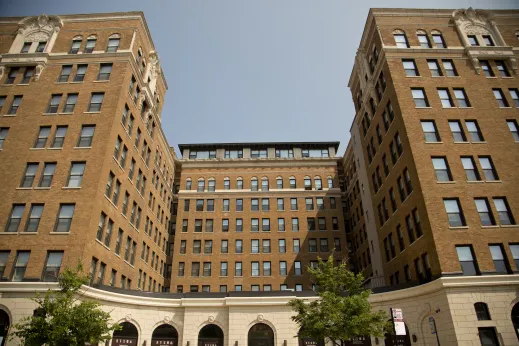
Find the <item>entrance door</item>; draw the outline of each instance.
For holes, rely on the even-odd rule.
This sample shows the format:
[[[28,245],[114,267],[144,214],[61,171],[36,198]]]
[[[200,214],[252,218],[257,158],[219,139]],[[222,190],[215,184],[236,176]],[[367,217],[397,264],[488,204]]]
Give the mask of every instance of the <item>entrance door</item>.
[[[218,326],[213,324],[210,324],[203,327],[200,331],[198,337],[198,346],[223,346],[223,342],[224,336],[222,329]]]
[[[248,336],[248,346],[274,346],[274,333],[270,326],[263,323],[259,323],[252,326],[249,331]]]
[[[136,327],[132,323],[128,322],[124,322],[119,325],[123,328],[121,330],[115,331],[113,335],[112,346],[137,346],[138,338],[138,332]]]

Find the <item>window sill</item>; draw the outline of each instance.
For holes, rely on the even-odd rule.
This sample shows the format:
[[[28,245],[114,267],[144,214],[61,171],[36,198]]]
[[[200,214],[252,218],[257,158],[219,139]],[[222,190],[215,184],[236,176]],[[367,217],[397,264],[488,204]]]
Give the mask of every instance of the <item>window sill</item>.
[[[58,147],[54,148],[55,147],[49,147],[51,148],[47,148],[47,150],[62,150],[63,148],[62,147]]]
[[[62,112],[58,113],[58,115],[72,115],[75,113],[71,112]]]
[[[49,190],[52,188],[48,187],[34,187],[34,190]]]
[[[429,142],[425,141],[426,144],[444,144],[444,142],[442,141],[433,142]]]
[[[97,239],[95,239],[95,241],[106,249],[110,251],[111,251],[110,248],[103,243]]]
[[[457,182],[455,181],[437,181],[438,184],[454,184]]]
[[[80,187],[71,187],[65,186],[61,188],[64,190],[78,190],[82,188]]]
[[[477,141],[475,142],[473,141],[470,143],[475,144],[487,144],[487,141]]]
[[[482,224],[481,228],[484,229],[497,229],[501,227],[498,225],[496,225],[484,226]]]
[[[18,235],[21,233],[19,232],[9,232],[3,231],[5,232],[0,232],[0,235]]]
[[[70,232],[49,232],[50,235],[70,235]]]
[[[101,114],[101,111],[96,111],[90,112],[92,111],[86,111],[82,113],[87,114]]]
[[[415,109],[431,109],[433,108],[429,106],[425,107],[419,107],[415,106]]]
[[[104,196],[112,205],[115,209],[118,209],[117,205],[114,204],[112,200],[105,195]]]
[[[43,114],[42,112],[42,115],[47,116],[53,116],[58,115],[57,111],[56,113],[48,113],[44,112]]]
[[[501,109],[510,109],[513,107],[508,106],[506,107],[498,107]]]
[[[109,80],[95,80],[91,82],[95,83],[106,83],[111,81]]]
[[[19,190],[31,190],[34,188],[30,187],[17,187],[14,189]]]
[[[39,150],[44,150],[47,148],[30,148],[30,150],[38,151]]]
[[[502,181],[500,180],[487,180],[483,182],[487,183],[502,183]]]
[[[452,226],[448,228],[454,230],[463,229],[469,229],[469,226]]]
[[[91,147],[73,147],[73,149],[90,149],[93,147],[89,146]]]
[[[406,78],[420,78],[423,76],[418,76],[420,75],[416,76],[407,76],[406,74]]]
[[[471,184],[478,183],[482,183],[486,182],[482,180],[470,181],[467,180],[466,183],[473,183]]]
[[[2,116],[6,117],[14,117],[17,115],[15,114],[6,114]]]
[[[82,81],[72,81],[68,83],[72,84],[80,84],[84,82]],[[59,84],[67,84],[65,83],[56,83]]]
[[[518,228],[519,226],[518,224],[513,224],[515,225],[500,225],[501,228]]]

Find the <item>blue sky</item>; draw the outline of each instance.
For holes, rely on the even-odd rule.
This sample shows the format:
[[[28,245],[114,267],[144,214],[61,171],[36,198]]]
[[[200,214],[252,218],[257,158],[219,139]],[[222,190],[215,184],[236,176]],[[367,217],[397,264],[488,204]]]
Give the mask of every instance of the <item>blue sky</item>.
[[[347,84],[366,18],[370,7],[388,7],[449,8],[519,8],[518,0],[500,1],[475,1],[441,0],[429,1],[395,0],[391,1],[301,0],[183,0],[156,1],[116,0],[0,0],[0,16],[22,16],[48,14],[88,13],[122,11],[144,11],[169,88],[164,103],[162,123],[169,142],[178,151],[177,143],[265,141],[341,141],[340,153],[344,151],[354,113],[354,109]]]

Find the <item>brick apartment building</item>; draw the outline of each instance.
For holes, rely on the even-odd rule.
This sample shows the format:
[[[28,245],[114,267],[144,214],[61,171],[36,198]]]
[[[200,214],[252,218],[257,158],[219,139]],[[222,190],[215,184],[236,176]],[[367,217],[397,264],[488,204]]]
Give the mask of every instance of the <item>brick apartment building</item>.
[[[171,216],[172,187],[174,174],[174,159],[160,125],[163,96],[167,88],[158,57],[143,15],[139,12],[124,13],[3,18],[1,24],[0,55],[0,159],[2,163],[0,192],[3,197],[0,203],[0,278],[11,280],[54,280],[61,266],[74,266],[80,261],[92,274],[95,283],[134,289],[163,290],[169,220]]]

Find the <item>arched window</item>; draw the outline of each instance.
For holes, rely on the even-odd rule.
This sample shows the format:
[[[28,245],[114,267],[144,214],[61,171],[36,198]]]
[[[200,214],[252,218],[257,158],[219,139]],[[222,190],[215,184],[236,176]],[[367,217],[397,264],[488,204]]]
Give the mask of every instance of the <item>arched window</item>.
[[[121,345],[125,344],[130,346],[137,346],[138,340],[138,331],[136,327],[132,323],[128,322],[120,322],[121,329],[114,332],[113,337],[112,345]]]
[[[236,188],[239,190],[242,190],[243,188],[243,181],[242,177],[238,177],[237,180],[236,184]]]
[[[478,302],[474,304],[475,311],[477,316],[477,319],[481,321],[482,320],[491,320],[491,317],[488,308],[487,304],[483,302]]]
[[[327,177],[327,181],[328,187],[329,189],[334,187],[333,180],[334,179],[330,176]]]
[[[214,324],[210,324],[203,327],[200,331],[198,335],[198,346],[223,346],[224,336],[222,329],[218,326]]]
[[[199,178],[198,181],[197,191],[199,192],[203,192],[205,189],[205,180],[203,178]]]
[[[315,178],[314,176],[314,182],[316,191],[317,190],[322,190],[322,181],[320,176],[316,176]]]
[[[431,43],[428,36],[426,31],[424,30],[417,30],[417,35],[421,48],[432,48]]]
[[[435,47],[436,48],[447,48],[447,45],[443,37],[441,32],[437,30],[432,30],[431,33]]]
[[[215,191],[215,187],[216,183],[214,178],[212,177],[211,176],[208,180],[208,191],[212,191],[211,192]]]
[[[76,54],[79,52],[81,45],[83,37],[80,35],[73,37],[71,48],[69,52],[71,54]]]
[[[311,190],[312,188],[311,178],[308,176],[307,175],[304,179],[304,186],[305,190]]]
[[[115,33],[115,34],[110,35],[108,41],[106,52],[116,52],[118,49],[120,41],[120,34]]]
[[[279,176],[276,179],[276,185],[277,189],[283,189],[283,178]]]
[[[254,178],[251,178],[251,191],[258,191],[258,179],[256,177],[252,177]]]
[[[139,47],[137,54],[136,62],[138,66],[139,65],[142,59],[143,55],[142,49],[143,48]]]
[[[97,39],[98,38],[94,35],[91,35],[87,37],[87,40],[86,45],[83,52],[86,53],[92,53],[94,50]]]
[[[261,186],[261,190],[264,191],[269,191],[269,182],[267,177],[263,177],[262,179]]]
[[[7,334],[9,330],[10,324],[10,320],[9,316],[6,311],[0,309],[0,345],[4,345],[6,341],[7,338]]]
[[[296,178],[293,176],[292,175],[289,179],[289,184],[291,189],[295,189],[296,187]]]
[[[186,190],[191,190],[192,186],[192,182],[191,178],[187,178],[189,179],[186,179]]]
[[[248,346],[274,346],[274,333],[271,327],[264,323],[257,323],[250,328],[248,334]]]
[[[404,31],[399,29],[397,29],[393,31],[393,34],[397,48],[408,48],[410,47],[406,35]]]
[[[229,190],[230,188],[230,179],[229,177],[225,177],[224,180],[224,190]]]
[[[176,329],[172,326],[168,324],[162,324],[153,331],[151,345],[166,345],[177,346],[178,338],[178,333]]]

